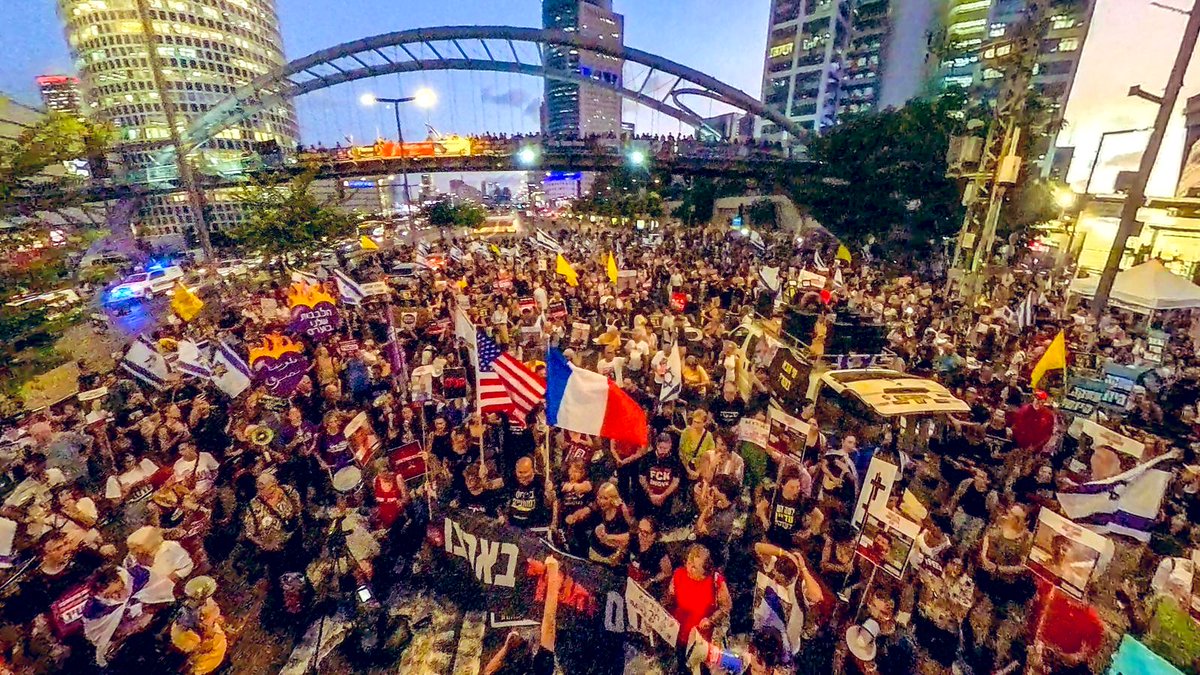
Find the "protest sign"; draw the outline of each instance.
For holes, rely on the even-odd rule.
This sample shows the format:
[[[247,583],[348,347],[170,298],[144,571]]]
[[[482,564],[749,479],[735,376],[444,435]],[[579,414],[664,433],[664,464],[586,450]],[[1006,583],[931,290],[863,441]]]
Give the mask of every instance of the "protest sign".
[[[1141,442],[1123,435],[1088,419],[1076,418],[1068,428],[1068,433],[1071,437],[1082,440],[1084,436],[1092,438],[1092,448],[1108,447],[1137,459],[1141,458],[1144,452],[1145,445]]]
[[[655,634],[662,638],[666,644],[673,645],[677,642],[680,624],[671,614],[637,583],[632,578],[626,578],[625,605],[628,618],[627,629],[648,635]]]
[[[746,442],[764,449],[768,446],[769,432],[769,423],[751,418],[744,418],[739,421],[737,428],[737,433],[739,442]]]
[[[785,348],[777,348],[767,370],[768,388],[782,400],[793,404],[799,407],[803,406],[806,393],[807,375],[811,368],[798,357],[792,350]],[[764,339],[760,343],[770,342]]]
[[[1165,659],[1152,651],[1140,642],[1127,634],[1123,636],[1107,672],[1108,675],[1183,675],[1182,671],[1176,668]]]
[[[1131,398],[1132,391],[1149,368],[1128,366],[1116,363],[1110,360],[1105,363],[1103,367],[1104,382],[1108,385],[1108,389],[1105,393],[1102,403],[1108,408],[1120,411],[1128,410],[1132,403]]]
[[[682,292],[673,292],[670,297],[669,305],[672,311],[677,313],[681,313],[685,310],[687,302],[687,294]]]
[[[870,463],[855,506],[852,523],[856,528],[861,527],[866,514],[871,511],[878,505],[882,506],[886,505],[900,469],[896,465],[886,461],[877,456],[873,456]]]
[[[895,578],[901,578],[906,568],[917,537],[921,531],[921,526],[885,506],[877,506],[875,510],[867,512],[856,545],[856,553]]]
[[[768,436],[768,446],[770,450],[785,456],[789,456],[797,460],[802,459],[807,443],[807,439],[811,425],[776,408],[772,407],[769,411],[770,422]]]
[[[816,290],[823,289],[826,285],[827,281],[827,277],[807,270],[800,270],[797,280],[799,288],[803,290]]]
[[[291,313],[291,330],[305,335],[317,341],[323,341],[334,335],[340,323],[339,311],[334,298],[317,285],[300,281],[291,285],[287,292],[289,309]]]
[[[413,441],[392,449],[388,451],[389,463],[394,473],[401,477],[406,481],[414,480],[424,476],[427,472],[427,466],[422,448],[419,442]]]
[[[552,319],[562,319],[566,317],[568,313],[564,302],[560,301],[548,303],[547,310],[547,315]]]
[[[349,338],[340,340],[335,343],[335,350],[339,357],[348,357],[356,355],[361,350],[358,341]]]
[[[449,400],[463,398],[467,396],[467,380],[465,368],[445,368],[442,377],[442,385],[443,397]]]
[[[1064,397],[1060,409],[1067,413],[1083,417],[1090,417],[1103,402],[1109,387],[1103,380],[1080,377],[1068,377]]]
[[[250,348],[248,362],[256,381],[263,385],[269,395],[285,398],[290,398],[309,369],[309,362],[303,353],[303,346],[280,334],[270,334],[263,337],[261,344]]]
[[[51,624],[56,635],[61,638],[67,637],[81,630],[83,626],[84,609],[93,594],[89,584],[81,584],[69,590],[51,604],[50,611]]]
[[[1113,550],[1112,542],[1103,536],[1084,528],[1046,508],[1041,508],[1027,563],[1028,567],[1036,574],[1076,599],[1082,599],[1090,580],[1101,565],[1111,558]]]
[[[377,296],[387,296],[390,292],[390,288],[386,281],[374,281],[360,284],[360,287],[366,297]]]
[[[1152,329],[1147,334],[1145,358],[1150,361],[1157,364],[1162,362],[1165,349],[1168,341],[1168,337],[1166,333],[1160,330]]]

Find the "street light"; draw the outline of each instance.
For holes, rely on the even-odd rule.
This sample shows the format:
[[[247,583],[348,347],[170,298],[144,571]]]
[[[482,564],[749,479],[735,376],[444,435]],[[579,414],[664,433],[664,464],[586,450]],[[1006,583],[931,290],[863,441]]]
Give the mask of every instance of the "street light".
[[[640,167],[644,165],[646,161],[646,156],[644,152],[640,150],[634,150],[629,154],[629,159],[632,165]]]
[[[517,156],[519,163],[525,166],[530,166],[534,165],[537,159],[537,152],[531,147],[523,147],[518,151]]]
[[[424,87],[417,90],[413,96],[397,98],[382,98],[368,92],[361,95],[359,101],[364,107],[370,107],[378,103],[383,103],[392,105],[394,112],[401,158],[401,162],[403,177],[405,212],[406,216],[411,216],[410,188],[409,183],[407,154],[404,148],[404,139],[400,111],[400,104],[412,102],[422,108],[429,108],[436,104],[438,95],[432,90]]]

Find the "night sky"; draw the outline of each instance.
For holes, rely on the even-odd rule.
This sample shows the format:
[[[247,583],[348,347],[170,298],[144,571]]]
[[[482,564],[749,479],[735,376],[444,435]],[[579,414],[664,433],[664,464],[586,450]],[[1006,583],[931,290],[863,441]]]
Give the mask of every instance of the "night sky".
[[[1129,86],[1141,83],[1148,91],[1161,92],[1186,18],[1139,0],[1100,0],[1067,114],[1068,126],[1060,143],[1078,147],[1070,179],[1080,189],[1102,131],[1151,125],[1154,105],[1124,96]],[[524,76],[480,72],[415,74],[379,78],[316,92],[297,101],[303,141],[331,144],[350,136],[361,143],[393,128],[388,108],[364,109],[356,103],[362,92],[390,96],[428,85],[440,94],[439,106],[429,111],[407,110],[406,129],[430,124],[442,133],[468,133],[485,130],[508,133],[536,130],[541,81]],[[615,0],[615,9],[626,16],[626,43],[706,72],[754,96],[760,94],[769,0]],[[539,0],[398,0],[278,0],[286,53],[292,59],[338,43],[386,32],[428,26],[478,24],[540,26]],[[33,79],[37,74],[72,72],[65,40],[52,0],[15,0],[0,2],[0,43],[5,51],[0,73],[0,91],[29,104],[39,103]],[[1112,137],[1106,143],[1094,186],[1102,191],[1112,182],[1117,170],[1134,168],[1146,134]],[[1152,194],[1172,193],[1182,150],[1182,115],[1176,116],[1151,184]],[[636,123],[639,132],[677,132],[677,122],[645,109],[626,106],[626,120]],[[1183,97],[1200,91],[1200,63],[1189,74]],[[725,111],[701,99],[692,99],[701,115]],[[625,77],[645,76],[631,66]]]

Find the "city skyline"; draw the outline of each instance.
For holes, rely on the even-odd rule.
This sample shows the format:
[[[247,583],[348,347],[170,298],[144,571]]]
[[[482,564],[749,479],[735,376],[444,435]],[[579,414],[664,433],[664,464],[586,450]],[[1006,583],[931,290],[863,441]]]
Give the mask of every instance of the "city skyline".
[[[1154,115],[1153,105],[1124,96],[1130,85],[1141,84],[1149,91],[1161,91],[1184,22],[1182,16],[1139,2],[1097,0],[1096,13],[1066,114],[1067,125],[1059,144],[1077,148],[1068,181],[1081,190],[1102,131],[1148,126]],[[486,130],[505,134],[537,130],[542,81],[535,78],[493,73],[443,73],[380,78],[316,92],[296,100],[303,141],[309,143],[361,142],[393,128],[386,109],[364,110],[354,103],[362,92],[377,90],[383,95],[427,85],[439,90],[441,104],[427,111],[405,110],[405,128],[420,129],[428,124],[442,133],[469,133]],[[626,15],[626,42],[705,72],[759,98],[771,0],[748,0],[735,9],[717,0],[691,2],[694,11],[679,13],[675,2],[616,2],[613,9]],[[295,58],[337,43],[387,31],[436,25],[491,24],[538,26],[541,22],[541,0],[504,3],[504,7],[461,0],[413,7],[397,16],[383,0],[357,0],[351,12],[324,13],[316,0],[280,0],[278,4],[287,58]],[[16,33],[14,56],[0,72],[0,91],[26,104],[39,105],[35,76],[45,74],[76,74],[70,63],[62,26],[51,3],[33,3],[20,9],[0,8],[0,19]],[[1121,169],[1135,168],[1145,135],[1111,136],[1106,142],[1093,187],[1103,192]],[[1152,195],[1172,194],[1184,143],[1182,112],[1175,115],[1149,188]],[[626,103],[627,118],[641,131],[668,133],[681,129],[675,121]],[[1200,92],[1200,65],[1190,70],[1182,99]],[[700,103],[697,112],[720,114],[724,107]]]

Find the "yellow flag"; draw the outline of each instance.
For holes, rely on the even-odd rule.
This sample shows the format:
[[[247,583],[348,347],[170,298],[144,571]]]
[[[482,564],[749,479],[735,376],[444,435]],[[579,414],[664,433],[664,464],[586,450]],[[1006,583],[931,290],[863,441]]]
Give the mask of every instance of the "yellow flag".
[[[1067,353],[1065,343],[1065,335],[1061,330],[1050,344],[1033,369],[1031,377],[1031,386],[1036,387],[1048,371],[1066,368]]]
[[[500,256],[501,254],[499,247],[494,244],[489,244],[488,247],[491,252],[496,256]]]
[[[556,273],[564,276],[568,284],[573,287],[578,286],[577,274],[562,254],[557,254],[556,267]]]
[[[360,245],[362,250],[366,250],[371,251],[380,249],[378,246],[369,236],[363,235],[360,238]]]
[[[843,260],[847,262],[851,262],[851,254],[848,248],[844,244],[840,244],[836,254],[836,259]]]
[[[199,314],[205,303],[194,293],[183,284],[179,282],[176,282],[173,293],[171,303],[172,310],[185,321],[189,321]]]
[[[618,283],[618,268],[614,255],[610,252],[608,255],[606,267],[607,276],[614,285]]]

